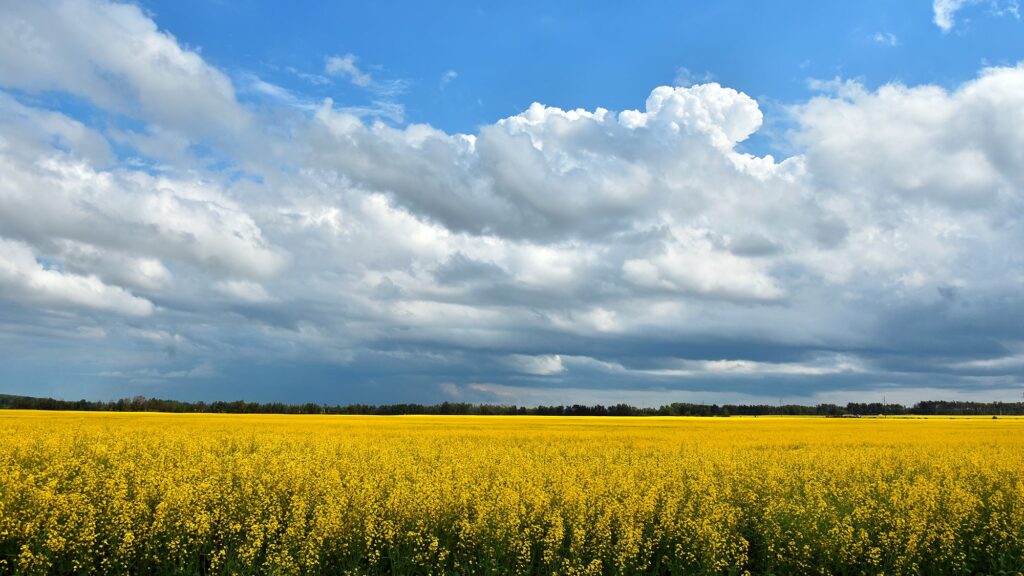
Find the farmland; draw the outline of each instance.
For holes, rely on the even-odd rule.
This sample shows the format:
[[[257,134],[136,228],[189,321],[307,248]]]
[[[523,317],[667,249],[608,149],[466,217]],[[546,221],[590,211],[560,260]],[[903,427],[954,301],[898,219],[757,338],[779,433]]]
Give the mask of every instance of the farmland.
[[[0,412],[0,574],[512,574],[862,574],[927,574],[1020,573],[1024,568],[1024,418],[849,419],[799,418],[613,418],[406,416],[402,417],[133,414],[5,411]]]

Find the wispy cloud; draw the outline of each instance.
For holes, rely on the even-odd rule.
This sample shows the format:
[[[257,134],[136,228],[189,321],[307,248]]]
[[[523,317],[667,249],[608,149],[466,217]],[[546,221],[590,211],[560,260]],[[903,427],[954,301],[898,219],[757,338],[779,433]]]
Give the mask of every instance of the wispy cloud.
[[[375,77],[359,66],[355,55],[349,53],[342,56],[331,56],[326,59],[324,71],[330,76],[346,79],[354,85],[371,91],[382,97],[395,97],[405,92],[410,83],[407,79],[383,79]]]
[[[714,81],[714,75],[707,71],[698,73],[691,70],[686,67],[678,67],[673,82],[674,86],[688,87],[696,84],[700,84]]]
[[[896,35],[890,32],[884,32],[880,31],[875,33],[872,39],[875,43],[887,46],[894,47],[899,45],[899,40]]]
[[[950,32],[956,26],[956,14],[967,6],[986,4],[990,14],[998,17],[1009,16],[1020,19],[1019,0],[933,0],[933,22],[944,32]]]
[[[368,105],[347,106],[340,109],[355,115],[384,118],[397,123],[404,121],[404,106],[397,101],[408,89],[410,82],[404,79],[383,79],[375,77],[357,65],[357,57],[349,52],[343,56],[332,56],[327,58],[324,71],[329,75],[346,79],[354,85],[367,91],[373,95],[373,101]]]
[[[440,81],[440,85],[442,89],[458,77],[457,71],[450,69],[442,74]]]
[[[317,86],[324,86],[329,85],[333,82],[329,78],[323,75],[301,71],[294,67],[287,67],[286,70],[294,75],[310,84]]]
[[[353,115],[362,118],[380,118],[388,120],[394,123],[400,123],[404,121],[405,113],[405,108],[401,103],[385,100],[374,100],[367,105],[341,106],[335,109],[335,110]],[[329,107],[333,106],[333,102],[330,98],[323,103]]]
[[[177,379],[210,378],[218,375],[212,363],[204,362],[193,367],[177,369],[168,369],[146,368],[124,371],[102,371],[99,375],[106,378],[114,378],[138,381],[159,381]]]
[[[247,91],[276,101],[293,108],[309,111],[316,109],[316,100],[304,97],[297,93],[275,84],[269,82],[252,73],[245,72],[239,75],[240,87]]]
[[[949,32],[954,26],[955,22],[954,17],[956,12],[962,8],[969,0],[934,0],[933,5],[933,22],[941,29],[945,32]]]
[[[357,57],[349,52],[343,56],[332,56],[327,58],[324,69],[327,74],[348,79],[352,84],[362,87],[369,87],[373,84],[373,80],[370,74],[362,71],[356,63]]]
[[[517,354],[509,356],[507,360],[510,367],[516,371],[526,374],[541,376],[548,376],[558,374],[565,370],[561,355],[552,355],[530,356]]]

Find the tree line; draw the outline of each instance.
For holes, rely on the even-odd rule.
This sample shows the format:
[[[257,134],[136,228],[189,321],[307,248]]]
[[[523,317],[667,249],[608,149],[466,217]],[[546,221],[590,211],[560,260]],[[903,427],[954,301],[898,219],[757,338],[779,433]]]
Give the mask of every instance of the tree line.
[[[66,410],[89,411],[193,413],[266,414],[401,415],[529,415],[552,416],[706,416],[710,417],[775,415],[840,417],[846,415],[1024,415],[1024,402],[921,401],[909,407],[890,403],[864,403],[802,405],[760,405],[673,403],[657,407],[637,407],[626,404],[604,405],[568,405],[527,407],[512,405],[474,404],[462,402],[447,402],[431,405],[410,403],[381,405],[363,404],[346,405],[263,403],[241,401],[187,402],[138,396],[113,401],[65,400],[0,394],[0,409]]]

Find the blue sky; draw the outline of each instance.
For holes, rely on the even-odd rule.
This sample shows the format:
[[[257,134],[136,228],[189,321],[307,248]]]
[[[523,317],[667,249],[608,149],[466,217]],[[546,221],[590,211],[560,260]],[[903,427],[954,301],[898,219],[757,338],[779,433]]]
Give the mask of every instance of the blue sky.
[[[1015,0],[874,2],[490,4],[346,3],[283,9],[279,3],[49,0],[0,7],[0,356],[0,392],[107,399],[136,394],[183,399],[234,399],[340,403],[450,400],[509,403],[804,402],[925,398],[1019,399],[1024,388],[1024,263],[1012,248],[1024,241],[1024,27]]]
[[[312,96],[367,103],[368,95],[347,86],[310,84],[295,73],[322,75],[324,55],[355,54],[359,66],[384,80],[406,83],[401,99],[408,121],[428,123],[450,132],[474,132],[477,127],[520,112],[534,101],[563,108],[632,109],[651,87],[687,78],[692,82],[711,80],[739,89],[765,103],[785,104],[808,98],[808,79],[855,78],[871,88],[894,80],[911,85],[929,83],[952,87],[975,76],[981,65],[1015,65],[1024,55],[1020,20],[1008,12],[1014,4],[975,3],[956,11],[957,26],[947,33],[935,25],[931,3],[878,1],[857,2],[652,2],[635,5],[603,2],[571,3],[530,2],[492,3],[453,2],[425,9],[417,2],[329,3],[304,10],[285,10],[276,2],[145,2],[141,5],[185,46],[201,47],[205,60],[232,74],[250,72],[291,90]],[[450,70],[458,76],[443,80]]]

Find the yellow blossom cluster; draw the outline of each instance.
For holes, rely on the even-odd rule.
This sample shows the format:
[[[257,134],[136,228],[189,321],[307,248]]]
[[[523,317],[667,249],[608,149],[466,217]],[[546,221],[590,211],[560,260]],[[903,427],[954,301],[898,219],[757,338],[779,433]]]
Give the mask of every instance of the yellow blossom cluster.
[[[395,417],[115,414],[0,411],[0,574],[980,574],[1020,574],[1024,568],[1024,419],[937,418],[923,419],[508,417],[409,416]]]

